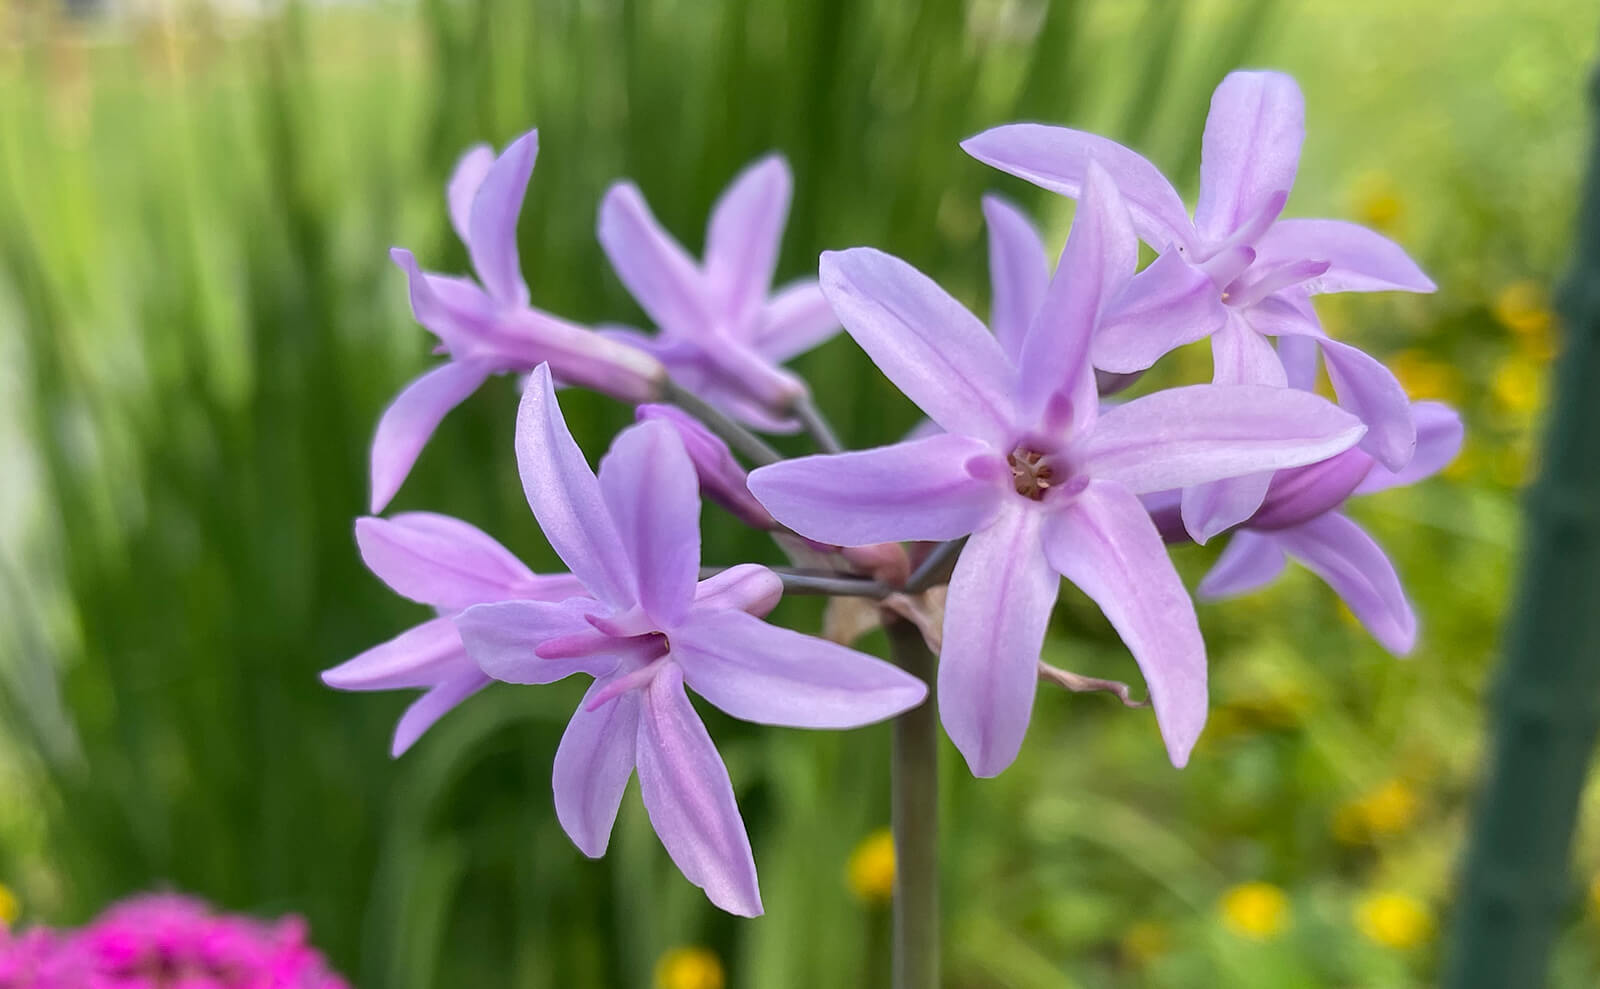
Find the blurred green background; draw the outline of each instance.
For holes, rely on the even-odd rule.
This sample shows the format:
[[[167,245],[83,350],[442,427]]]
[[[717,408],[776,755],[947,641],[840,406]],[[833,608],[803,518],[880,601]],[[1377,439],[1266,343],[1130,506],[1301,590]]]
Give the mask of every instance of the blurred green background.
[[[820,249],[870,243],[904,256],[985,312],[981,192],[1001,189],[1034,208],[1059,245],[1071,206],[983,168],[957,150],[960,137],[1021,117],[1095,129],[1141,148],[1191,191],[1208,93],[1229,68],[1266,65],[1294,73],[1306,91],[1310,132],[1290,214],[1355,218],[1399,238],[1441,285],[1437,296],[1326,298],[1329,329],[1388,358],[1415,395],[1458,403],[1470,424],[1466,452],[1438,481],[1361,502],[1354,512],[1393,553],[1423,618],[1422,646],[1404,663],[1383,654],[1322,584],[1300,571],[1258,596],[1200,609],[1215,670],[1212,720],[1188,770],[1171,770],[1148,713],[1044,690],[1022,760],[996,781],[973,781],[945,747],[946,973],[957,987],[1413,987],[1429,983],[1482,742],[1481,688],[1497,647],[1547,366],[1560,344],[1546,300],[1568,245],[1597,18],[1580,0],[1253,2],[966,0],[782,3],[765,0],[423,0],[419,4],[293,5],[266,15],[168,3],[73,19],[42,0],[0,6],[0,875],[25,923],[80,923],[112,898],[163,884],[258,914],[303,913],[338,967],[363,989],[456,986],[876,987],[887,979],[887,730],[834,734],[757,729],[709,716],[750,826],[769,914],[751,923],[720,915],[672,870],[631,795],[606,860],[586,861],[561,834],[549,802],[549,760],[582,685],[490,690],[449,716],[402,760],[386,758],[391,724],[409,697],[326,691],[315,674],[423,617],[362,569],[350,531],[366,500],[366,449],[381,408],[430,358],[385,249],[403,243],[435,270],[467,270],[443,211],[442,183],[461,148],[540,127],[542,151],[519,232],[536,303],[582,321],[638,318],[593,240],[594,207],[609,181],[634,176],[667,226],[696,249],[709,203],[741,164],[771,148],[789,155],[798,190],[779,275],[803,275]],[[394,506],[445,511],[483,526],[540,569],[554,564],[523,503],[510,454],[514,387],[498,379],[447,420]],[[863,446],[897,437],[915,414],[843,335],[799,362],[849,442]],[[1047,658],[1079,671],[1137,680],[1135,667],[1091,604],[1070,590],[1057,612]],[[1600,981],[1600,884],[1574,889],[1555,984],[1576,988]],[[706,562],[778,561],[771,545],[707,510]],[[629,411],[593,395],[562,400],[592,457]],[[1577,848],[1581,876],[1600,871],[1600,799],[1590,799]],[[1171,373],[1203,379],[1206,355],[1185,351]],[[815,602],[791,602],[780,617],[814,628]],[[1215,550],[1187,549],[1178,563],[1197,578]]]

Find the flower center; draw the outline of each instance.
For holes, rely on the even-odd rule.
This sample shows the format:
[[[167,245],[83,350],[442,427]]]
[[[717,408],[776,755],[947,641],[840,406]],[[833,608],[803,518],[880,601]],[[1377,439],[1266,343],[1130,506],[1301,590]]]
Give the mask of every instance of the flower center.
[[[1008,463],[1011,469],[1015,489],[1017,493],[1032,500],[1041,500],[1054,481],[1056,471],[1045,455],[1039,452],[1018,447],[1008,456]]]

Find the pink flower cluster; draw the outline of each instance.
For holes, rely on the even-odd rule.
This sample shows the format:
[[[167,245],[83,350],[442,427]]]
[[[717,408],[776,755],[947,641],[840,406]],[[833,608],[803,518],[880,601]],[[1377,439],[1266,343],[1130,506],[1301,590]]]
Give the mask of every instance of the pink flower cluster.
[[[16,934],[0,926],[0,989],[347,989],[348,984],[328,968],[320,953],[309,944],[304,920],[290,916],[269,924],[242,916],[216,914],[202,901],[176,895],[156,894],[135,897],[116,904],[83,929],[73,930],[31,929]]]

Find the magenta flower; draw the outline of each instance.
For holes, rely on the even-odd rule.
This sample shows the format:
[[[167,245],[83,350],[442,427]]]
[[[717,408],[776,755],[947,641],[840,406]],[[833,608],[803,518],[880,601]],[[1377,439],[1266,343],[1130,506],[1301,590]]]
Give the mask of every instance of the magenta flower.
[[[1416,402],[1412,407],[1418,430],[1417,453],[1402,471],[1391,471],[1362,450],[1354,448],[1325,462],[1276,473],[1261,509],[1236,531],[1197,591],[1205,599],[1227,598],[1260,588],[1281,574],[1288,555],[1295,558],[1333,588],[1378,642],[1395,655],[1407,655],[1415,645],[1418,623],[1391,561],[1371,536],[1339,510],[1347,497],[1408,485],[1432,476],[1454,459],[1463,441],[1463,425],[1457,412],[1437,402]]]
[[[1168,321],[1155,332],[1142,325],[1121,333],[1108,330],[1094,343],[1094,365],[1110,372],[1138,372],[1175,346],[1211,335],[1216,384],[1285,385],[1284,369],[1266,336],[1311,337],[1323,352],[1340,404],[1358,415],[1370,429],[1361,446],[1395,470],[1408,462],[1417,441],[1407,398],[1392,373],[1364,352],[1326,337],[1307,298],[1310,293],[1394,290],[1430,292],[1436,287],[1396,243],[1357,225],[1336,220],[1280,219],[1296,173],[1304,130],[1304,102],[1295,80],[1278,72],[1231,72],[1215,91],[1204,134],[1200,190],[1192,222],[1174,188],[1150,162],[1131,150],[1103,137],[1065,128],[1026,123],[999,126],[963,142],[963,148],[980,161],[1071,198],[1081,194],[1091,159],[1110,171],[1127,201],[1135,230],[1166,259],[1174,255],[1206,274],[1215,288],[1214,303],[1224,315],[1219,326]],[[1200,542],[1247,517],[1259,506],[1270,477],[1259,475],[1196,488],[1184,493],[1183,516],[1188,527]]]
[[[7,989],[277,989],[348,989],[346,982],[327,968],[322,956],[307,942],[305,922],[292,916],[268,925],[247,917],[214,914],[204,903],[180,895],[142,895],[116,904],[80,931],[53,931],[37,928],[14,937],[0,924],[0,987]]]
[[[408,708],[397,724],[391,751],[397,758],[445,713],[492,682],[467,655],[450,616],[475,604],[520,599],[559,601],[583,592],[582,584],[569,574],[537,575],[483,531],[461,520],[429,513],[404,513],[391,519],[363,518],[356,521],[356,539],[365,565],[398,594],[438,609],[440,615],[321,674],[324,682],[335,689],[364,691],[421,688],[427,692]]]
[[[821,284],[845,327],[885,374],[947,433],[872,450],[780,462],[751,473],[750,489],[777,519],[809,538],[849,544],[902,540],[948,540],[970,535],[950,578],[937,691],[943,724],[977,776],[994,776],[1015,760],[1030,716],[1046,625],[1063,575],[1097,601],[1141,666],[1172,761],[1183,766],[1206,717],[1206,657],[1192,605],[1138,494],[1323,460],[1353,445],[1365,430],[1354,417],[1308,392],[1253,386],[1199,385],[1162,392],[1100,411],[1088,355],[1103,302],[1120,287],[1126,260],[1119,246],[1132,237],[1127,211],[1108,174],[1091,164],[1084,200],[1054,276],[1013,359],[977,319],[926,277],[896,258],[865,248],[822,255]]]
[[[517,423],[517,456],[528,503],[551,544],[588,591],[561,603],[515,601],[471,607],[455,618],[469,654],[489,676],[512,683],[543,684],[580,672],[595,678],[555,753],[553,788],[558,819],[578,847],[593,858],[604,854],[627,780],[637,768],[643,801],[661,842],[685,876],[723,910],[751,917],[762,911],[753,858],[726,769],[684,690],[686,683],[712,704],[739,719],[765,724],[820,728],[854,727],[890,717],[921,703],[927,692],[922,682],[890,665],[835,644],[761,622],[782,593],[779,577],[763,567],[743,564],[701,582],[696,471],[672,427],[661,420],[638,423],[619,435],[595,476],[560,416],[548,367],[539,367],[526,388]]]
[[[497,159],[488,145],[477,145],[463,155],[446,187],[451,223],[467,249],[479,280],[421,272],[412,253],[400,247],[391,251],[392,260],[407,274],[414,318],[438,337],[450,360],[413,381],[383,412],[371,450],[372,512],[381,512],[402,484],[420,452],[445,415],[474,392],[491,374],[529,371],[540,362],[549,362],[561,380],[635,402],[654,398],[667,372],[652,356],[533,307],[519,265],[515,229],[537,152],[537,131],[531,131],[509,145]]]
[[[814,280],[804,278],[769,295],[791,197],[792,179],[784,158],[770,154],[740,173],[715,205],[707,231],[704,264],[697,263],[655,219],[636,184],[618,183],[607,192],[599,211],[598,237],[618,276],[659,330],[655,337],[620,328],[609,333],[657,356],[680,385],[758,429],[782,433],[797,428],[788,410],[808,392],[804,383],[779,365],[829,339],[840,327]]]

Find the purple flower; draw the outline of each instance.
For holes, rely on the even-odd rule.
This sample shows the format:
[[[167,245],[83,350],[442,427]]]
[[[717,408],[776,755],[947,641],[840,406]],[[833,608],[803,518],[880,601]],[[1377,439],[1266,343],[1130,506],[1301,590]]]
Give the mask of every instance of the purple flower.
[[[531,131],[509,145],[497,159],[488,145],[477,145],[463,155],[446,187],[451,223],[467,249],[479,280],[422,272],[410,251],[395,247],[390,256],[407,275],[414,318],[438,337],[450,360],[413,381],[383,412],[371,450],[372,512],[380,512],[398,490],[442,417],[472,394],[492,373],[529,372],[536,364],[548,361],[561,380],[633,402],[654,398],[667,372],[656,360],[643,352],[530,306],[530,294],[520,272],[515,228],[537,152],[537,131]]]
[[[814,279],[799,280],[769,295],[791,197],[792,179],[784,158],[772,154],[754,163],[738,176],[715,205],[707,231],[704,264],[697,263],[656,221],[637,186],[630,182],[617,183],[607,192],[599,211],[598,238],[619,277],[660,332],[654,337],[625,329],[612,329],[609,334],[655,354],[682,386],[758,429],[782,433],[798,428],[788,410],[807,393],[803,381],[778,366],[828,339],[840,329]]]
[[[1240,72],[1230,73],[1215,91],[1204,133],[1200,191],[1192,222],[1174,188],[1150,162],[1131,150],[1095,134],[1038,124],[1014,124],[993,128],[962,143],[967,153],[997,168],[1069,197],[1081,195],[1091,159],[1111,172],[1125,198],[1138,235],[1162,253],[1157,265],[1175,255],[1207,276],[1215,288],[1221,323],[1169,321],[1104,329],[1093,347],[1094,366],[1113,372],[1138,372],[1175,346],[1211,335],[1217,384],[1285,385],[1285,372],[1266,336],[1303,336],[1314,340],[1323,352],[1340,404],[1357,414],[1370,428],[1361,446],[1395,470],[1410,459],[1416,440],[1407,398],[1393,374],[1364,352],[1326,337],[1309,302],[1309,293],[1394,290],[1430,292],[1436,287],[1396,243],[1357,225],[1335,220],[1279,219],[1293,183],[1304,133],[1304,102],[1295,80],[1278,72]],[[1200,542],[1249,516],[1260,504],[1271,476],[1257,475],[1185,491],[1182,515]]]
[[[1108,174],[1091,164],[1083,203],[1055,274],[1013,359],[980,322],[930,280],[900,260],[867,248],[822,255],[821,285],[847,329],[874,362],[946,432],[873,450],[781,462],[751,473],[750,489],[778,520],[811,538],[848,544],[901,540],[948,540],[968,535],[948,588],[938,689],[943,724],[977,776],[994,776],[1014,761],[1029,720],[1046,625],[1064,575],[1098,603],[1141,665],[1172,761],[1182,766],[1204,722],[1207,704],[1204,649],[1192,605],[1137,495],[1322,460],[1354,444],[1364,431],[1357,419],[1310,393],[1265,387],[1201,385],[1165,391],[1100,411],[1088,354],[1104,301],[1120,290],[1131,233],[1128,214]]]
[[[660,404],[641,404],[636,410],[637,421],[661,421],[672,427],[682,443],[697,473],[701,493],[726,509],[746,525],[759,530],[768,530],[776,527],[776,523],[765,509],[748,491],[746,470],[737,462],[726,442],[714,434],[697,419],[675,406]]]
[[[445,713],[492,682],[467,655],[450,616],[475,604],[518,599],[557,601],[582,593],[582,584],[570,575],[536,575],[486,533],[461,520],[429,513],[405,513],[391,519],[363,518],[356,522],[356,539],[366,566],[397,593],[437,609],[440,615],[323,673],[325,684],[342,690],[426,689],[426,693],[410,706],[397,723],[391,754],[398,757]]]
[[[1261,509],[1233,533],[1229,543],[1199,587],[1201,597],[1215,599],[1235,596],[1264,586],[1283,572],[1287,553],[1331,585],[1378,642],[1397,656],[1409,653],[1416,643],[1417,620],[1390,560],[1369,534],[1339,510],[1349,495],[1362,495],[1416,483],[1442,470],[1458,454],[1463,438],[1463,425],[1457,412],[1437,402],[1416,402],[1412,407],[1418,431],[1417,453],[1402,471],[1392,471],[1361,449],[1351,449],[1325,462],[1275,473]]]
[[[558,818],[579,849],[594,858],[604,854],[627,780],[637,768],[643,801],[660,840],[685,876],[726,911],[752,917],[762,911],[752,854],[726,769],[685,692],[686,684],[719,709],[756,723],[819,728],[853,727],[890,717],[922,702],[927,693],[923,683],[881,660],[759,620],[782,594],[778,576],[758,565],[742,565],[700,582],[699,502],[695,469],[671,425],[661,421],[640,422],[621,433],[593,474],[559,412],[548,367],[539,367],[526,388],[517,424],[517,454],[525,492],[542,531],[588,592],[560,603],[515,601],[471,607],[455,618],[469,653],[486,674],[510,683],[543,684],[580,672],[596,678],[564,734],[555,758],[553,787]]]

